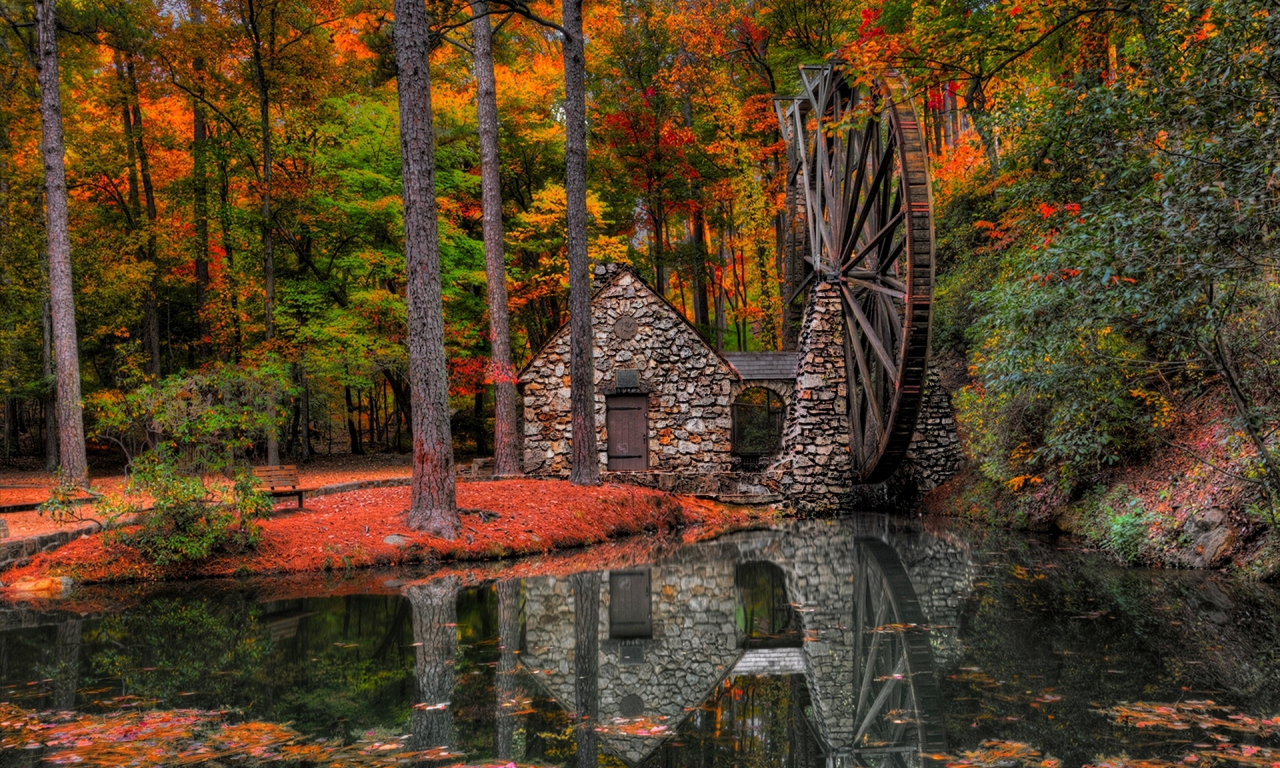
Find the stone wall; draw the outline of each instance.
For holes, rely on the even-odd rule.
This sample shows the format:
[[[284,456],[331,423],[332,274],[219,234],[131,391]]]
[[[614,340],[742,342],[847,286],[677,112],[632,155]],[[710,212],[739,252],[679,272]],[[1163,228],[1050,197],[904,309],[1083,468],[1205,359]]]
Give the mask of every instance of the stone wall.
[[[805,512],[819,512],[837,509],[848,493],[852,480],[849,440],[848,402],[843,343],[843,315],[838,286],[821,282],[813,291],[807,307],[800,339],[795,390],[788,416],[781,457],[770,471],[780,474],[781,489],[798,509]]]
[[[918,416],[916,430],[900,473],[908,474],[916,491],[922,493],[932,490],[948,480],[959,470],[963,459],[954,413],[948,392],[942,385],[936,365],[930,363],[923,396],[924,400]]]
[[[594,334],[595,418],[602,469],[607,467],[606,394],[614,391],[617,369],[632,368],[639,370],[640,391],[649,397],[649,468],[667,471],[716,472],[731,470],[731,388],[738,378],[735,371],[701,339],[694,328],[629,268],[603,264],[596,267],[599,288],[591,300]],[[524,472],[536,476],[569,476],[571,428],[569,363],[569,339],[566,326],[556,333],[519,376],[524,399]]]

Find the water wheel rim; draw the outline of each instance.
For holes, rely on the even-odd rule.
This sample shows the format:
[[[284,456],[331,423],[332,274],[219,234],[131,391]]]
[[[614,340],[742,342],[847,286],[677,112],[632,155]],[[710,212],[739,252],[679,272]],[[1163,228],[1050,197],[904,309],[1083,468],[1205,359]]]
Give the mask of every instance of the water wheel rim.
[[[896,161],[891,183],[882,183],[877,194],[882,228],[863,237],[864,248],[838,260],[845,330],[844,338],[850,430],[850,449],[855,477],[862,483],[884,482],[899,468],[911,445],[927,378],[934,271],[934,243],[931,188],[925,142],[905,81],[892,70],[876,83],[881,107],[868,122],[877,119],[887,122],[887,137],[876,136],[877,148]],[[877,250],[891,261],[892,280],[873,257]],[[858,270],[868,264],[880,279],[870,280]],[[889,304],[897,318],[883,316]],[[858,221],[872,217],[859,211]],[[880,162],[877,167],[888,169],[890,165]],[[879,306],[880,317],[870,310]]]

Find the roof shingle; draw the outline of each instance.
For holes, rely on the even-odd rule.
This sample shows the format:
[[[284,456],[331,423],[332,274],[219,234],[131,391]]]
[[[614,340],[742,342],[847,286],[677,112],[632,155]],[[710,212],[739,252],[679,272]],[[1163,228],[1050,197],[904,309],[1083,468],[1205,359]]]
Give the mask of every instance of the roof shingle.
[[[793,352],[756,352],[734,353],[727,352],[722,355],[738,372],[743,380],[794,380],[797,360],[797,354]]]

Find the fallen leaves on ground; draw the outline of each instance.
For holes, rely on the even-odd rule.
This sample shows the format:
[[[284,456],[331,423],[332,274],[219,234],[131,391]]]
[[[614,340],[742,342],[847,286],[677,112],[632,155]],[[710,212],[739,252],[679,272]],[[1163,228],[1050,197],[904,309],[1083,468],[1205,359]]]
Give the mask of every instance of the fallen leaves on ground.
[[[481,560],[549,553],[557,549],[589,545],[632,534],[665,532],[690,527],[685,538],[707,536],[749,524],[772,514],[721,505],[632,486],[579,487],[560,480],[522,480],[458,483],[457,498],[463,512],[457,539],[450,541],[413,530],[406,521],[411,491],[404,487],[364,489],[315,499],[303,512],[281,514],[264,522],[260,546],[240,556],[217,555],[201,563],[159,567],[147,562],[134,548],[96,536],[81,538],[54,552],[37,556],[29,565],[6,574],[5,583],[62,574],[87,583],[314,572],[448,560]]]

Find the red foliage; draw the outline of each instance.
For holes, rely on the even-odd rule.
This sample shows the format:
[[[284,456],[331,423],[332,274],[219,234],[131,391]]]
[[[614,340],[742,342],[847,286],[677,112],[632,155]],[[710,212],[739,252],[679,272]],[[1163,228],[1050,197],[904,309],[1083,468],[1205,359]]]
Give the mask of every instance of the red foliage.
[[[408,487],[366,489],[316,499],[301,513],[281,515],[263,523],[263,539],[256,549],[240,556],[220,555],[198,564],[158,567],[147,562],[137,551],[121,543],[108,544],[101,535],[82,538],[54,552],[37,556],[30,565],[6,573],[6,583],[65,574],[86,583],[310,572],[447,560],[479,560],[546,553],[556,549],[587,545],[630,534],[669,531],[685,526],[696,526],[686,538],[708,537],[752,521],[754,513],[632,486],[577,487],[563,481],[532,480],[458,484],[458,504],[464,510],[459,538],[452,542],[415,531],[407,526]]]

